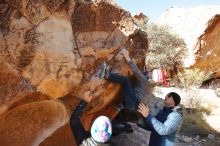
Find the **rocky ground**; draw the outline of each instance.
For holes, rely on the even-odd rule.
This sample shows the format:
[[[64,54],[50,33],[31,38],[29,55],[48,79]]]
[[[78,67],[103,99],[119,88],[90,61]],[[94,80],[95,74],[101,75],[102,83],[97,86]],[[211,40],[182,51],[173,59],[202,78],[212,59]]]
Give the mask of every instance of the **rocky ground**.
[[[134,133],[123,133],[117,136],[113,136],[111,140],[111,144],[115,146],[147,146],[150,136],[150,132],[138,127],[137,126],[136,124],[130,123],[132,126],[134,131],[132,132]],[[176,146],[220,146],[220,137],[216,137],[215,135],[209,134],[208,136],[204,138],[200,138],[199,136],[192,137],[188,137],[183,135],[178,135],[177,141],[176,142]]]

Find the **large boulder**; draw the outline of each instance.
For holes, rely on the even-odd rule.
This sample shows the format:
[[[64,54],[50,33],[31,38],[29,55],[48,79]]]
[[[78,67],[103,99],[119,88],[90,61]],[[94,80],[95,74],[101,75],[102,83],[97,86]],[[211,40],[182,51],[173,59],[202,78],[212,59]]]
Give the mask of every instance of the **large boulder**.
[[[23,146],[29,146],[31,145],[36,146],[40,144],[45,138],[53,134],[54,131],[65,124],[69,119],[68,113],[66,109],[64,104],[60,102],[51,100],[43,100],[45,101],[33,102],[29,104],[22,105],[10,111],[3,116],[0,117],[0,139],[1,145],[10,146],[14,145]]]
[[[105,61],[111,65],[112,71],[126,75],[130,75],[130,70],[126,62],[119,53],[120,49],[124,47],[128,48],[131,56],[135,59],[138,65],[143,65],[146,52],[148,48],[148,44],[147,35],[137,27],[129,12],[125,11],[110,0],[82,0],[78,1],[74,0],[37,0],[33,1],[23,0],[4,0],[0,2],[0,114],[1,122],[0,131],[7,131],[10,127],[11,131],[6,135],[2,134],[0,140],[0,145],[37,145],[40,141],[42,145],[51,145],[56,144],[63,145],[74,144],[68,121],[66,119],[66,113],[61,125],[56,123],[61,118],[56,116],[56,112],[60,112],[65,113],[64,107],[58,109],[52,105],[59,99],[62,103],[66,105],[65,108],[74,110],[80,98],[84,99],[84,92],[91,91],[93,99],[86,109],[82,119],[84,125],[88,130],[93,119],[102,114],[109,116],[110,118],[115,117],[116,113],[114,106],[119,97],[120,86],[98,78],[97,75],[101,63]],[[16,141],[5,139],[15,132],[15,140],[20,132],[15,131],[19,126],[27,128],[27,135],[24,139],[28,139],[27,144],[23,139]],[[52,112],[38,117],[33,111],[47,105]],[[5,120],[8,119],[13,121],[15,127],[11,128]],[[44,125],[39,122],[35,125],[31,119],[38,119],[46,123]],[[35,136],[32,132],[28,137],[28,129],[33,129],[35,126],[39,127],[34,130]],[[28,119],[23,119],[16,115],[28,114]],[[36,140],[36,135],[42,136]],[[18,123],[20,119],[25,122]],[[30,121],[27,127],[24,125]],[[49,118],[53,120],[44,120]],[[38,111],[43,113],[45,111]],[[44,126],[47,125],[48,129]]]
[[[197,53],[198,56],[196,62],[193,66],[193,67],[198,68],[208,73],[212,73],[212,77],[215,78],[220,78],[220,55],[220,15],[218,14],[213,17],[208,21],[208,25],[203,34],[199,37],[197,46],[199,49],[199,51]]]
[[[182,38],[183,38],[186,44],[187,50],[187,55],[185,61],[185,67],[189,67],[194,65],[194,67],[199,68],[204,71],[218,72],[217,75],[219,78],[219,59],[218,55],[220,51],[219,46],[219,18],[218,14],[220,13],[220,6],[216,6],[200,6],[187,8],[177,7],[173,7],[165,11],[156,22],[160,25],[166,25],[170,26],[171,30],[172,30]]]

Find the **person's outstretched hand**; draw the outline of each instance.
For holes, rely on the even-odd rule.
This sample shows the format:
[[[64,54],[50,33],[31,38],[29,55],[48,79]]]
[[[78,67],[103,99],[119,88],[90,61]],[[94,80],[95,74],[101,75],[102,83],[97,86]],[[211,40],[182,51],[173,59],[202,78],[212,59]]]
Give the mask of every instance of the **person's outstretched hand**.
[[[149,114],[149,107],[144,105],[145,104],[141,103],[138,105],[138,112],[139,112],[145,117],[147,117]]]
[[[121,51],[127,62],[131,60],[127,49],[123,48]]]

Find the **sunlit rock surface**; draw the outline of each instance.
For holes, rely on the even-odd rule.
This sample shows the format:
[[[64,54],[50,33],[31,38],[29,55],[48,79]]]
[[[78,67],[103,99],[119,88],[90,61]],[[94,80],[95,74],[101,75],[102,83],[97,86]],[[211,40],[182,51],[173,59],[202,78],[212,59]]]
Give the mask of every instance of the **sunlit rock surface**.
[[[83,95],[85,91],[91,91],[93,99],[86,109],[82,119],[84,126],[89,130],[92,120],[99,115],[103,114],[113,118],[116,114],[114,106],[119,97],[120,86],[98,78],[97,73],[102,62],[105,61],[110,64],[113,72],[117,72],[126,75],[130,75],[130,70],[126,62],[119,53],[120,49],[124,47],[128,48],[130,53],[131,57],[135,59],[138,65],[143,64],[148,45],[147,35],[136,26],[133,19],[128,12],[122,9],[111,1],[101,0],[82,0],[78,1],[72,0],[62,1],[52,0],[36,0],[32,1],[22,0],[4,0],[0,2],[0,116],[1,122],[0,131],[0,145],[14,145],[18,146],[33,145],[75,145],[75,143],[69,125],[69,117],[71,113],[75,108],[80,98],[84,99]]]
[[[22,105],[16,108],[15,108],[4,115],[0,117],[0,137],[1,145],[24,145],[22,146],[29,145],[39,145],[45,138],[46,137],[50,136],[55,130],[66,123],[69,119],[69,117],[66,109],[64,104],[63,103],[51,100],[45,100],[43,101],[35,102],[28,104]]]
[[[205,31],[199,38],[198,44],[199,50],[197,53],[198,56],[195,65],[192,67],[198,68],[205,71],[209,73],[210,72],[214,78],[219,78],[220,76],[220,69],[219,71],[220,65],[220,23],[220,14],[216,15],[211,19],[209,20],[208,25]]]

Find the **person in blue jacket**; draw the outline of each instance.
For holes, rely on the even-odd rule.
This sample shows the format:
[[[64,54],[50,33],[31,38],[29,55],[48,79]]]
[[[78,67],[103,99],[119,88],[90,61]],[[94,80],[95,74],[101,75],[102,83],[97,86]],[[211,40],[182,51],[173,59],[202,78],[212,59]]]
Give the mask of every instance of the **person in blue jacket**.
[[[180,96],[176,93],[175,92],[171,92],[166,95],[164,102],[164,106],[162,110],[155,116],[154,117],[151,113],[150,115],[149,107],[142,103],[141,102],[138,106],[138,111],[145,117],[146,129],[151,131],[150,139],[149,142],[149,146],[174,146],[175,141],[178,130],[182,122],[183,118],[182,109],[179,105],[181,100]]]

